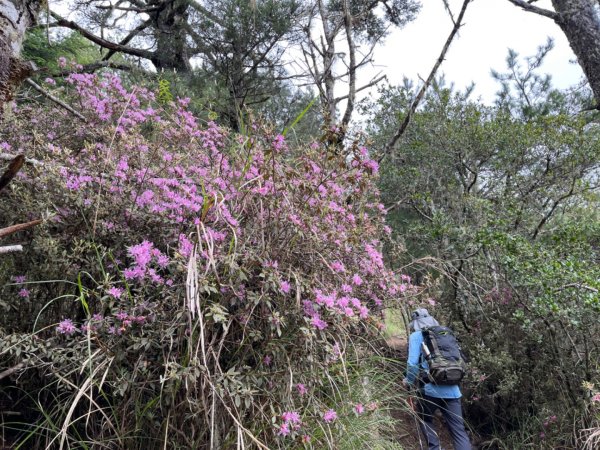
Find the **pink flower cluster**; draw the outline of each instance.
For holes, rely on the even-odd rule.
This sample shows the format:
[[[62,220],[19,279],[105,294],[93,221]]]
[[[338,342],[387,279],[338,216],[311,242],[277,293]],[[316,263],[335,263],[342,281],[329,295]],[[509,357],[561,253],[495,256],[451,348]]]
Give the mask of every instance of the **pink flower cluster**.
[[[282,414],[282,422],[278,428],[278,434],[285,436],[289,435],[293,431],[298,431],[301,427],[302,423],[300,415],[297,411],[287,411]]]
[[[70,230],[71,219],[82,216],[94,226],[94,242],[113,252],[109,272],[110,285],[99,289],[98,313],[80,325],[66,318],[56,326],[57,334],[79,336],[78,331],[111,340],[147,330],[158,315],[163,324],[185,316],[173,314],[177,305],[186,305],[184,286],[191,256],[195,256],[203,310],[217,313],[205,316],[207,330],[220,329],[224,319],[230,328],[228,339],[244,336],[243,340],[231,342],[231,347],[239,346],[237,367],[251,367],[269,375],[269,395],[277,390],[276,370],[283,359],[280,347],[296,352],[291,360],[296,381],[293,400],[304,408],[285,412],[275,421],[276,433],[282,436],[295,435],[308,443],[312,437],[304,433],[311,419],[333,424],[345,411],[323,408],[307,401],[309,392],[318,396],[310,370],[324,370],[347,350],[339,347],[340,335],[348,332],[375,333],[381,320],[380,309],[384,302],[405,297],[413,288],[409,276],[397,274],[385,267],[382,251],[388,229],[385,225],[385,209],[379,202],[376,178],[378,167],[365,148],[359,148],[349,164],[318,142],[298,149],[281,136],[249,124],[250,134],[236,137],[212,122],[202,123],[188,109],[189,99],[180,99],[167,106],[154,103],[154,94],[140,87],[126,88],[115,75],[77,74],[69,76],[67,89],[75,94],[89,125],[74,128],[71,134],[84,143],[76,155],[58,130],[73,120],[60,109],[40,135],[52,138],[51,156],[58,161],[64,198],[57,200],[55,226]],[[346,413],[362,415],[371,405],[352,404]],[[155,299],[156,307],[140,307],[140,299]],[[310,367],[302,352],[313,351]],[[6,142],[5,146],[19,147],[20,143]]]

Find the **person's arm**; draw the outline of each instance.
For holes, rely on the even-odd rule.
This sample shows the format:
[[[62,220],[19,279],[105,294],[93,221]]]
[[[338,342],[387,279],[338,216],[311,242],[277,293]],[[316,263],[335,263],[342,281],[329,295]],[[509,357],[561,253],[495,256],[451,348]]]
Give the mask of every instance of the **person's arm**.
[[[419,372],[420,359],[421,349],[421,343],[423,342],[422,333],[420,332],[415,332],[410,335],[409,340],[409,349],[408,354],[407,367],[406,382],[410,385],[414,385],[417,379]]]

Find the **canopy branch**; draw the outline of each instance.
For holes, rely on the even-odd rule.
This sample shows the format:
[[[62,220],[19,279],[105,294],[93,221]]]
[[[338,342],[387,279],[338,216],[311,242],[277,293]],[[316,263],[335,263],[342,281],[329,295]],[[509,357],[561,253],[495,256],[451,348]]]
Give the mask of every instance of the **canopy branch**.
[[[402,136],[406,130],[410,122],[412,117],[428,88],[434,79],[438,70],[445,58],[448,50],[455,36],[463,23],[463,20],[467,7],[471,0],[464,0],[461,10],[441,52],[427,79],[414,99],[404,120],[395,134],[384,148],[380,161],[384,159],[386,155],[390,153],[397,142]]]
[[[112,42],[95,35],[74,22],[66,19],[52,11],[48,13],[57,20],[56,24],[63,27],[71,29],[78,32],[87,39],[104,48],[147,59],[151,59],[155,54],[151,51],[130,47]]]
[[[553,11],[548,10],[536,6],[523,0],[508,0],[508,1],[521,8],[527,11],[532,12],[550,18],[554,20],[558,18],[558,14]]]

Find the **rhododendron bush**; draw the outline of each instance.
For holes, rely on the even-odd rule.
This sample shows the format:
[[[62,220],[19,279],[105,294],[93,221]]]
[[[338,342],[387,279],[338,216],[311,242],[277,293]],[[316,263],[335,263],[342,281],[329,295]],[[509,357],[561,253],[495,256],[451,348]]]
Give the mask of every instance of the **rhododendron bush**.
[[[74,74],[59,84],[47,79],[48,86],[85,116],[85,123],[58,106],[25,104],[16,106],[3,125],[0,141],[4,155],[24,152],[31,161],[0,200],[0,226],[43,214],[43,226],[20,236],[26,251],[0,259],[3,316],[1,349],[5,366],[23,364],[15,382],[22,413],[38,426],[37,445],[74,445],[77,441],[112,448],[160,448],[168,437],[168,448],[226,448],[240,443],[260,447],[331,446],[344,432],[344,420],[377,414],[368,388],[347,390],[350,374],[342,362],[358,357],[381,327],[381,305],[411,288],[406,279],[385,268],[380,250],[388,231],[374,181],[378,168],[365,149],[355,144],[348,162],[321,144],[290,145],[283,136],[260,124],[250,125],[246,134],[234,134],[214,123],[200,123],[188,109],[185,98],[169,104],[157,103],[151,91],[140,87],[124,87],[118,76]]]

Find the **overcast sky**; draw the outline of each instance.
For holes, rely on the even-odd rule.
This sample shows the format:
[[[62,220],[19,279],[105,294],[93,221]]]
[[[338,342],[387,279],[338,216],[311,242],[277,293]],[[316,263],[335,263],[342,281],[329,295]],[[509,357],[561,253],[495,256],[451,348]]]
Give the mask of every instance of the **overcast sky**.
[[[523,11],[506,0],[474,0],[467,8],[463,27],[454,41],[440,70],[445,74],[447,82],[454,82],[458,88],[462,88],[474,81],[476,85],[475,95],[480,96],[486,102],[491,102],[499,86],[490,76],[491,68],[504,72],[507,49],[512,48],[522,56],[534,55],[539,45],[545,43],[548,36],[555,38],[555,48],[547,57],[541,72],[551,74],[556,87],[563,88],[576,84],[583,76],[580,67],[575,62],[575,57],[559,27],[550,19]],[[375,51],[376,68],[368,71],[371,76],[380,71],[387,75],[390,84],[400,84],[404,76],[413,79],[426,78],[439,54],[453,25],[445,10],[443,0],[422,0],[422,8],[416,20],[400,30],[394,30],[385,41],[385,45]],[[456,18],[462,4],[462,0],[448,0]],[[536,6],[552,9],[550,0],[540,0]]]

